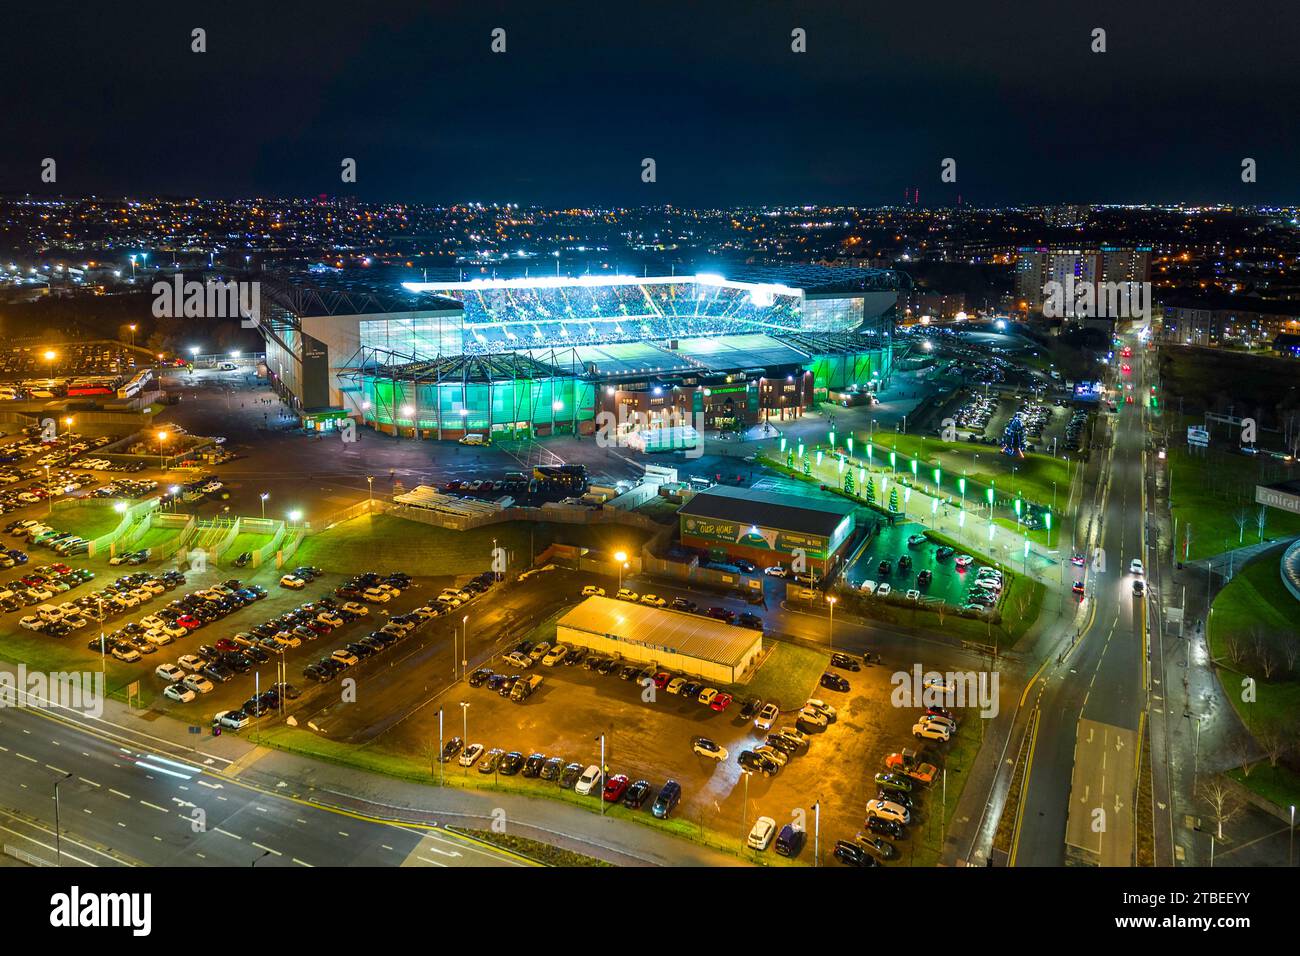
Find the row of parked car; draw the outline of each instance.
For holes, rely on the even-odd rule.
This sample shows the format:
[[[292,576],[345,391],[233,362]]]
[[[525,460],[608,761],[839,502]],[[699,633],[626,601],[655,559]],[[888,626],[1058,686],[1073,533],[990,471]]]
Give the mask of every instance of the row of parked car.
[[[66,432],[48,440],[44,440],[45,429],[40,424],[24,428],[25,438],[0,446],[0,464],[13,464],[40,454],[35,463],[42,466],[60,464],[117,440],[112,436],[87,437],[76,433]]]
[[[0,514],[4,514],[40,503],[49,499],[58,498],[98,483],[94,478],[67,471],[52,473],[46,479],[42,470],[42,479],[28,486],[6,488],[0,491]]]
[[[660,608],[669,607],[674,610],[705,616],[730,624],[763,631],[763,619],[753,612],[737,612],[721,606],[714,606],[703,608],[695,602],[682,597],[675,597],[671,601],[652,593],[640,594],[628,588],[620,588],[615,597],[619,600]],[[598,596],[603,597],[606,593],[603,588],[593,585],[586,585],[581,592],[582,597]]]
[[[15,537],[34,545],[44,546],[62,555],[75,555],[87,553],[89,549],[89,542],[82,537],[71,532],[58,530],[33,519],[27,519],[13,522],[4,529]]]
[[[851,840],[838,840],[833,850],[833,856],[846,866],[871,867],[900,856],[898,850],[890,841],[904,838],[921,798],[921,789],[932,783],[938,772],[936,767],[924,759],[925,755],[908,749],[886,756],[883,768],[872,777],[877,790],[876,798],[867,801],[864,828]],[[940,706],[930,706],[922,711],[913,727],[913,735],[919,739],[946,742],[958,730],[955,714]],[[926,688],[949,689],[930,680]]]
[[[607,803],[619,803],[630,809],[638,809],[649,804],[652,815],[661,819],[668,818],[681,799],[682,789],[678,782],[670,779],[658,788],[648,780],[640,779],[633,781],[625,774],[611,774],[594,764],[585,766],[579,762],[568,762],[563,756],[549,756],[541,752],[506,751],[502,748],[486,749],[482,743],[471,743],[466,747],[461,737],[455,737],[445,743],[441,756],[443,764],[455,760],[465,769],[477,766],[477,773],[505,776],[520,775],[554,784],[563,789],[571,789],[579,795],[598,795]]]
[[[91,457],[81,457],[72,461],[70,467],[85,470],[131,473],[137,473],[144,470],[148,467],[148,463],[138,460],[125,463],[112,461],[108,459]]]
[[[155,612],[104,635],[103,643],[99,637],[92,638],[87,647],[129,663],[135,662],[165,646],[266,596],[266,590],[256,586],[247,586],[233,579],[221,584],[187,594]],[[159,587],[169,590],[184,584],[184,574],[179,571],[168,571],[154,578],[142,573],[126,576],[118,581],[125,588],[137,583],[142,591],[158,592]],[[127,590],[121,596],[127,601],[135,594]]]
[[[148,496],[158,488],[158,482],[154,480],[116,479],[94,490],[91,496],[105,498],[123,498],[138,499]]]
[[[53,637],[61,637],[87,622],[75,618],[67,625],[61,621],[70,602],[58,607],[41,602],[54,600],[57,595],[67,592],[92,579],[95,575],[87,569],[75,569],[59,564],[33,568],[22,578],[4,585],[0,593],[0,607],[7,611],[39,605],[36,614],[24,616],[19,622],[24,629],[43,631]]]

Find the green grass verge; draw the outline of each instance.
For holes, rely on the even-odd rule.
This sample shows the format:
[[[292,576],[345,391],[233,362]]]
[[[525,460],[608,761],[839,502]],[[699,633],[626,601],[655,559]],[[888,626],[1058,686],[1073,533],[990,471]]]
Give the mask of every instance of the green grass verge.
[[[1271,767],[1266,762],[1253,767],[1248,775],[1240,768],[1227,771],[1226,775],[1249,790],[1279,807],[1284,808],[1300,804],[1300,775],[1284,766]]]
[[[1285,653],[1300,641],[1300,605],[1284,586],[1279,573],[1279,554],[1264,555],[1247,564],[1215,597],[1209,627],[1210,650],[1224,691],[1240,719],[1265,749],[1294,737],[1300,704],[1300,667],[1288,670]],[[1264,764],[1240,779],[1243,784],[1263,794],[1256,784],[1272,789],[1297,781],[1294,771],[1262,773],[1270,769]],[[1265,677],[1260,652],[1261,647],[1276,666],[1270,677]],[[1253,695],[1247,695],[1242,682],[1253,678]],[[1290,802],[1296,802],[1299,788],[1291,790]]]
[[[389,562],[416,576],[460,575],[489,569],[494,546],[507,549],[521,568],[528,565],[530,555],[538,554],[553,542],[604,550],[616,548],[636,549],[648,538],[648,531],[624,525],[565,525],[542,522],[507,522],[464,531],[449,530],[384,514],[372,514],[351,519],[326,530],[306,537],[293,558],[296,563],[322,567],[326,570],[347,573],[369,570],[387,555]]]
[[[799,705],[814,695],[819,678],[828,669],[829,653],[779,641],[774,641],[765,660],[748,683],[727,688],[730,693],[757,696],[766,701],[773,701],[786,710]]]
[[[613,864],[586,855],[563,849],[523,837],[486,830],[451,828],[453,832],[464,833],[482,842],[497,846],[546,866],[563,867],[611,867]]]
[[[269,544],[274,535],[265,533],[240,532],[222,556],[228,558],[236,558],[240,553],[257,551]]]
[[[1198,560],[1240,547],[1259,543],[1261,539],[1257,522],[1260,506],[1254,503],[1256,485],[1298,475],[1297,467],[1285,468],[1272,459],[1255,458],[1218,450],[1212,445],[1209,449],[1191,453],[1184,442],[1179,444],[1175,430],[1166,465],[1169,473],[1171,511],[1177,522],[1177,552],[1181,560]],[[1300,535],[1300,516],[1265,508],[1264,539]]]
[[[54,511],[47,523],[61,531],[68,531],[87,539],[95,539],[116,529],[121,523],[124,516],[115,510],[112,502],[107,500],[102,502],[90,502],[62,510]]]

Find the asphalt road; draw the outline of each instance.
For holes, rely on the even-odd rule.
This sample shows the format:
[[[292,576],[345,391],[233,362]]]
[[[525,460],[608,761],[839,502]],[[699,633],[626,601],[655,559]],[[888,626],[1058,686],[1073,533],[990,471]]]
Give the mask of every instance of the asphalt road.
[[[152,865],[157,866],[480,866],[525,865],[511,855],[422,826],[407,826],[321,806],[244,784],[229,772],[236,766],[211,757],[204,764],[168,745],[145,747],[146,737],[96,730],[31,709],[7,709],[0,713],[0,830],[5,845],[51,862],[72,866]],[[54,785],[58,780],[58,836],[56,841]]]
[[[1143,602],[1133,594],[1129,562],[1145,555],[1144,430],[1145,363],[1140,349],[1135,351],[1131,375],[1119,375],[1119,382],[1133,381],[1134,405],[1120,404],[1118,415],[1110,417],[1111,443],[1100,452],[1106,456],[1087,513],[1080,515],[1081,527],[1093,527],[1092,547],[1101,547],[1104,561],[1091,563],[1083,577],[1087,592],[1081,636],[1062,664],[1052,669],[1029,700],[1040,712],[1013,861],[1017,866],[1056,866],[1067,862],[1131,866],[1133,846],[1133,803],[1137,779],[1135,747],[1145,711],[1145,658]]]

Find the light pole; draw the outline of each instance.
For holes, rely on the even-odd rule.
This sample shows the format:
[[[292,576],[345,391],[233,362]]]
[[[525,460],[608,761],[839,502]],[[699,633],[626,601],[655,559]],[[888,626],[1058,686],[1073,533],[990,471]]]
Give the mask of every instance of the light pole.
[[[444,760],[444,745],[443,741],[444,735],[443,719],[444,715],[443,708],[439,708],[438,713],[438,726],[439,740],[437,758],[439,765],[439,782],[441,787],[444,783],[444,776],[443,772]]]
[[[828,644],[833,652],[833,613],[837,598],[832,595],[826,598],[828,606]]]
[[[1290,840],[1288,860],[1290,866],[1294,867],[1294,845],[1295,823],[1295,814],[1296,808],[1294,804],[1290,806]]]
[[[467,643],[468,637],[468,614],[462,617],[462,633],[461,646],[462,650],[461,667],[461,674],[463,677],[468,655]],[[455,660],[453,660],[453,676],[455,676]]]
[[[55,825],[56,847],[56,866],[61,865],[61,839],[59,785],[72,776],[72,772],[65,772],[63,776],[56,780],[53,785],[55,804]]]
[[[605,805],[607,801],[603,798],[606,784],[605,776],[606,762],[606,736],[603,732],[598,738],[601,746],[600,781],[601,805],[601,815],[604,816],[606,809]]]
[[[462,738],[464,742],[464,746],[466,751],[470,745],[467,730],[467,715],[470,704],[464,700],[458,703],[462,710],[463,724],[463,734]]]
[[[749,779],[752,773],[748,768],[741,771],[744,778],[744,785],[742,809],[742,847],[747,843],[747,820]]]
[[[264,492],[259,495],[261,506],[261,516],[264,521],[265,519],[265,512],[266,502],[269,497],[269,493]]]
[[[372,507],[373,505],[373,486],[374,476],[367,476],[368,487],[369,495],[369,502]]]
[[[623,551],[619,551],[614,554],[614,558],[619,567],[618,576],[620,591],[622,588],[622,572],[627,566],[627,554]]]
[[[165,444],[169,436],[167,431],[159,431],[157,434],[160,450],[160,468],[165,471],[166,467]]]
[[[137,325],[133,323],[128,326],[129,330],[131,334],[131,347],[133,351],[135,347],[135,334],[137,327]]]

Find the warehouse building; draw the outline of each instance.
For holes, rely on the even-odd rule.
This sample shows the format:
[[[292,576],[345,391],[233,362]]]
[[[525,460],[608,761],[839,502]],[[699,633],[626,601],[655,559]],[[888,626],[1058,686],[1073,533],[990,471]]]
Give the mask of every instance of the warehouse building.
[[[580,646],[601,654],[620,657],[631,662],[652,664],[677,673],[695,675],[720,685],[734,684],[755,664],[762,650],[762,632],[734,626],[706,617],[601,597],[590,597],[562,617],[557,624],[557,641],[568,646]]]
[[[760,568],[777,565],[798,570],[797,558],[802,557],[804,569],[826,578],[843,557],[855,529],[855,505],[846,500],[741,488],[715,486],[696,495],[678,511],[682,545],[707,551],[713,561],[749,560]]]

